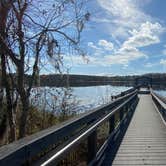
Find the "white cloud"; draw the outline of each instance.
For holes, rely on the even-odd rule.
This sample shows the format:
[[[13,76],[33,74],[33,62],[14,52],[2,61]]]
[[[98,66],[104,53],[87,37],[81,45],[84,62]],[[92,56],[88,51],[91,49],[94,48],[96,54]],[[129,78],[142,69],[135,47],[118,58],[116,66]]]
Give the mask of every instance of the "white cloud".
[[[121,48],[113,55],[106,56],[107,62],[108,60],[110,64],[117,64],[126,65],[124,66],[128,65],[129,62],[140,58],[144,58],[147,56],[143,53],[141,52],[136,48],[132,47],[128,48],[130,47],[126,48],[128,47],[124,47],[122,48]]]
[[[105,15],[99,15],[102,16],[95,19],[98,23],[101,19],[101,22],[105,23],[104,25],[106,26],[105,31],[107,31],[110,35],[114,37],[114,39],[121,38],[123,42],[122,44],[118,45],[119,49],[114,52],[121,52],[120,55],[124,53],[125,54],[127,54],[133,53],[132,57],[130,59],[129,54],[128,59],[134,60],[134,56],[137,60],[138,57],[147,57],[138,49],[141,47],[150,46],[148,45],[156,44],[160,42],[160,34],[165,30],[159,22],[156,22],[154,18],[144,12],[141,8],[145,5],[151,1],[152,0],[145,0],[143,4],[142,1],[138,0],[97,0],[98,3],[101,8],[105,11]],[[119,53],[116,53],[115,56],[119,55]]]
[[[140,58],[144,58],[147,56],[138,50],[139,49],[133,48],[122,48],[118,50],[113,54],[106,55],[94,56],[87,56],[85,57],[86,59],[80,56],[64,56],[64,60],[70,64],[74,66],[81,65],[98,66],[110,66],[114,64],[116,64],[123,65],[126,69],[128,66],[129,62]]]
[[[136,0],[97,0],[98,3],[100,7],[104,9],[106,12],[104,16],[104,18],[96,19],[99,23],[100,19],[103,22],[107,23],[108,29],[110,29],[110,33],[115,33],[113,34],[119,37],[125,37],[128,35],[128,31],[132,29],[137,28],[144,22],[149,21],[153,21],[153,18],[141,10],[142,4],[146,4],[144,3],[140,3],[140,1]]]
[[[113,50],[114,46],[112,42],[109,42],[105,40],[99,40],[98,43],[99,46],[101,46],[106,50]]]
[[[134,29],[131,31],[130,32],[132,36],[131,37],[130,36],[128,40],[124,42],[124,46],[127,45],[129,45],[135,47],[142,47],[147,46],[153,44],[159,43],[160,41],[159,36],[164,30],[162,26],[158,23],[153,23],[155,24],[148,22],[144,23],[143,22],[138,30]]]
[[[88,46],[94,49],[99,50],[100,48],[96,46],[93,42],[88,42]]]
[[[166,59],[161,59],[160,61],[160,65],[161,64],[165,66],[166,66]]]
[[[95,51],[93,55],[95,56],[88,57],[89,61],[89,64],[93,65],[108,66],[115,64],[119,64],[124,66],[127,67],[129,62],[140,58],[145,58],[148,56],[146,55],[140,51],[135,47],[129,44],[123,44],[118,48],[115,49],[112,43],[102,39],[97,42],[97,45],[91,42],[88,43],[89,46],[95,49],[94,51]],[[110,52],[110,53],[108,52],[109,50]],[[79,62],[80,64],[80,61]]]
[[[145,3],[139,4],[143,1],[135,0],[97,0],[99,5],[103,10],[100,11],[101,15],[96,17],[92,16],[94,21],[97,23],[103,23],[98,26],[103,27],[106,34],[111,35],[111,41],[107,40],[103,38],[95,42],[88,42],[88,47],[93,48],[94,53],[92,55],[87,57],[89,61],[88,65],[109,66],[115,64],[119,64],[126,68],[127,68],[130,62],[142,58],[146,58],[148,57],[144,52],[140,50],[141,47],[150,46],[148,45],[156,44],[160,42],[160,37],[161,33],[165,30],[159,22],[155,21],[156,20],[141,10]],[[76,59],[73,61],[80,63],[81,60]],[[147,4],[151,0],[145,0]],[[147,67],[151,66],[150,62]],[[163,63],[163,61],[160,62]]]
[[[96,45],[92,42],[88,42],[87,46],[88,44],[88,47],[90,47],[96,50],[100,50],[101,52],[102,49],[107,50],[113,50],[114,48],[114,46],[112,42],[108,42],[107,40],[102,39],[98,41],[98,45]]]
[[[146,68],[151,68],[158,65],[158,61],[157,63],[153,63],[149,62],[144,65]]]
[[[98,2],[102,8],[103,8],[113,15],[114,16],[125,19],[127,18],[128,19],[135,19],[133,20],[138,19],[136,18],[141,16],[144,15],[143,13],[139,11],[138,7],[136,5],[133,0],[98,0]],[[136,17],[134,16],[138,16]]]
[[[127,67],[128,63],[131,61],[138,60],[136,59],[143,58],[147,58],[148,56],[143,53],[143,52],[138,49],[141,47],[148,46],[152,44],[155,44],[160,42],[158,35],[163,32],[163,28],[162,27],[159,23],[155,23],[153,24],[149,22],[145,22],[147,23],[142,23],[138,30],[135,29],[130,32],[131,37],[130,37],[117,49],[115,50],[114,48],[114,53],[109,55],[103,56],[104,62],[105,63],[108,65],[115,64],[119,64],[123,65]],[[98,45],[100,45],[107,46],[109,42],[104,40],[100,40],[98,43]],[[111,48],[112,50],[112,47]]]

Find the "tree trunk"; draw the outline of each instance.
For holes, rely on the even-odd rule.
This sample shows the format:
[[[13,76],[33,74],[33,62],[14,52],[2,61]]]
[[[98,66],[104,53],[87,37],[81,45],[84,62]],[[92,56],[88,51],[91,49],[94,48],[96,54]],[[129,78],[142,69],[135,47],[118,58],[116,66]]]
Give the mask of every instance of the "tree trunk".
[[[7,112],[7,116],[10,128],[10,138],[9,142],[15,141],[16,139],[16,121],[15,123],[16,118],[15,118],[13,106],[12,95],[13,94],[10,94],[15,92],[11,92],[10,89],[11,89],[6,71],[6,62],[5,58],[6,59],[4,55],[2,53],[1,58],[2,74],[2,86],[6,87],[5,88],[6,94]]]
[[[9,123],[10,129],[10,139],[9,141],[11,142],[15,140],[16,140],[16,126],[14,113],[13,106],[12,95],[13,91],[11,91],[11,85],[10,85],[7,73],[6,64],[6,57],[5,53],[2,46],[1,48],[0,46],[1,60],[1,77],[2,75],[1,83],[2,87],[4,87],[6,92],[6,96],[7,110],[7,118]],[[8,7],[10,6],[2,6],[2,4],[0,4],[0,34],[3,38],[5,42],[6,40],[6,22],[8,14],[9,9]]]
[[[10,138],[9,142],[15,141],[16,139],[16,124],[15,120],[16,120],[15,118],[13,106],[12,96],[13,90],[11,93],[11,89],[10,85],[6,71],[7,70],[6,67],[6,59],[4,54],[2,52],[1,56],[1,60],[2,74],[2,86],[5,87],[6,95],[7,112],[7,118],[9,123],[10,129],[10,135],[9,139]],[[3,52],[2,48],[1,51]]]
[[[15,112],[13,106],[13,104],[11,98],[11,93],[10,96],[7,97],[7,108],[8,118],[8,122],[10,127],[9,142],[12,142],[16,140],[17,139],[16,134],[16,117]]]
[[[26,136],[26,129],[27,125],[26,127],[27,121],[29,110],[29,99],[26,97],[24,97],[20,100],[22,100],[22,105],[23,109],[22,107],[22,113],[20,118],[19,131],[19,138],[22,138]]]

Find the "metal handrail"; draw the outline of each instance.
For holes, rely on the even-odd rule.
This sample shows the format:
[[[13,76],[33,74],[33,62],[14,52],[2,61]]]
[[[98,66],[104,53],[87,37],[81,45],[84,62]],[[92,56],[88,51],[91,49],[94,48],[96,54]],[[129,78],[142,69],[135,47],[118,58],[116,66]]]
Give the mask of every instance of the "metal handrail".
[[[163,97],[159,95],[154,92],[153,91],[151,88],[151,95],[157,110],[158,110],[159,114],[160,114],[161,118],[165,125],[166,125],[166,101],[164,97],[163,99]]]
[[[157,94],[151,89],[151,91],[150,91],[152,96],[156,99],[159,104],[165,109],[166,109],[166,104],[164,100],[162,99],[163,97]]]
[[[67,151],[70,151],[75,144],[78,144],[83,140],[89,136],[92,132],[96,130],[96,128],[106,121],[107,120],[119,110],[130,101],[138,94],[135,94],[130,97],[130,98],[125,101],[119,106],[113,110],[108,114],[102,118],[102,119],[97,122],[83,133],[77,137],[77,138],[73,140],[67,145],[60,150],[56,153],[50,158],[42,164],[41,165],[41,166],[45,166],[49,165],[52,161],[57,160]]]
[[[137,90],[136,90],[132,92],[131,93],[119,98],[112,102],[101,107],[99,107],[90,112],[73,119],[66,122],[62,125],[60,125],[57,127],[52,127],[49,129],[47,129],[31,136],[29,136],[13,143],[0,148],[0,165],[4,165],[1,163],[6,163],[9,161],[11,162],[13,166],[18,165],[24,162],[33,157],[39,153],[44,152],[42,151],[48,147],[49,147],[62,138],[68,136],[69,133],[74,130],[74,131],[79,129],[79,127],[86,124],[86,129],[89,128],[86,132],[88,134],[82,133],[78,137],[77,140],[82,140],[83,136],[89,134],[91,130],[93,132],[92,127],[97,127],[103,120],[108,118],[109,117],[114,113],[111,112],[114,112],[122,107],[126,102],[130,100],[137,94]],[[62,149],[58,154],[62,154]],[[69,144],[66,148],[68,149],[71,145],[69,147]],[[74,135],[76,135],[80,134],[80,132],[76,134]],[[63,151],[66,151],[65,148]],[[95,122],[95,126],[93,125]],[[73,134],[72,137],[73,139]]]

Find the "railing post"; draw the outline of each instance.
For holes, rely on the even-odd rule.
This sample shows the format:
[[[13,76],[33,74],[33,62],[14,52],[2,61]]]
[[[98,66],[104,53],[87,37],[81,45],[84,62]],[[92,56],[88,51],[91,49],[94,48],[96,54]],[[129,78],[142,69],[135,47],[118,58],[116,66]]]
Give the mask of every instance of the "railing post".
[[[165,113],[166,110],[164,108],[163,111],[163,117],[166,122],[166,111]]]
[[[130,105],[129,104],[129,102],[126,106],[127,112],[127,115],[131,109]]]
[[[124,113],[125,109],[125,105],[120,111],[120,122],[123,118]]]
[[[95,130],[88,138],[88,160],[87,158],[88,162],[87,160],[88,165],[95,157],[97,152],[97,130]]]
[[[115,128],[115,115],[113,115],[109,120],[109,134],[112,133]]]
[[[165,117],[165,111],[161,106],[160,108],[161,112],[163,117]]]

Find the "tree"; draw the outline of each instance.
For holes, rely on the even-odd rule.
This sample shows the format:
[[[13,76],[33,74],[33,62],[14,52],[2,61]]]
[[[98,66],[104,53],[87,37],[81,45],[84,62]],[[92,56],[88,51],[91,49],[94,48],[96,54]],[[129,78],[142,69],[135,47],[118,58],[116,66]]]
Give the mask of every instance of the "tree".
[[[13,96],[13,92],[12,90],[13,88],[10,83],[9,79],[9,75],[7,75],[7,68],[8,64],[7,61],[6,50],[3,48],[4,44],[6,45],[8,33],[7,22],[8,14],[11,7],[11,5],[10,1],[5,0],[0,2],[0,40],[1,42],[0,47],[1,65],[1,88],[4,87],[5,87],[6,93],[6,102],[7,116],[4,117],[7,117],[10,128],[10,140],[12,141],[16,139],[16,124],[14,116],[15,108],[16,108],[17,98],[14,102]],[[3,88],[1,91],[1,105],[3,102],[3,98],[4,94],[3,93]],[[4,107],[1,107],[1,114],[2,112],[2,108]],[[13,81],[13,80],[14,79],[10,80]],[[4,127],[7,128],[7,126]],[[8,51],[10,51],[9,49]]]
[[[9,1],[5,0],[1,2],[0,10],[1,20],[1,33],[0,37],[1,49],[0,47],[1,55],[1,63],[3,83],[3,87],[5,87],[7,101],[7,105],[9,114],[8,117],[12,119],[13,124],[9,124],[11,129],[14,124],[14,115],[11,115],[19,97],[21,104],[21,112],[19,126],[19,138],[26,136],[26,125],[29,109],[29,99],[34,82],[35,79],[39,73],[42,65],[39,62],[45,57],[55,62],[57,70],[60,70],[61,65],[63,61],[62,55],[71,50],[80,51],[79,47],[80,35],[84,27],[85,22],[89,20],[90,13],[84,11],[84,4],[83,0],[52,0],[48,1],[32,0],[21,0]],[[31,76],[28,84],[25,80],[25,74],[29,74]],[[18,97],[12,98],[12,93],[16,92]],[[11,73],[17,73],[13,76]],[[13,129],[14,133],[17,130]]]

